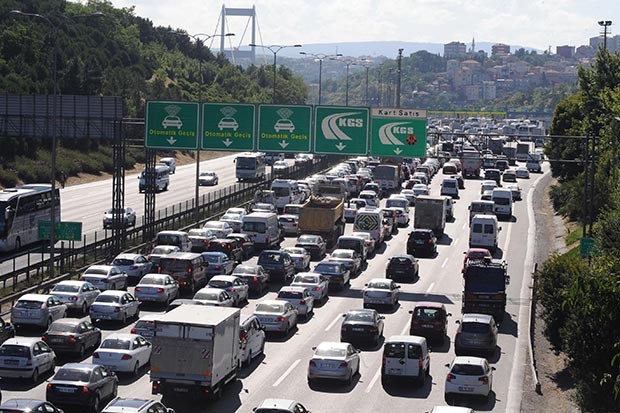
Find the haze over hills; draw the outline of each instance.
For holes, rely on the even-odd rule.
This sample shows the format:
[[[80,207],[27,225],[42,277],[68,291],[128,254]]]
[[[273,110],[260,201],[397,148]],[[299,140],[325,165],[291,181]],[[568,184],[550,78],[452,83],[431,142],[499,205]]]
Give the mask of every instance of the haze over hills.
[[[319,54],[333,54],[340,53],[346,56],[369,56],[373,57],[384,56],[394,58],[397,54],[399,48],[404,48],[403,55],[406,56],[421,50],[425,50],[433,54],[438,54],[443,55],[444,49],[444,43],[438,43],[404,42],[400,41],[378,41],[374,42],[323,43],[311,44],[305,45],[301,48],[286,48],[281,50],[278,55],[289,57],[301,57],[298,52],[302,50],[308,53]],[[475,51],[483,50],[490,55],[492,45],[496,44],[501,42],[475,42]],[[528,47],[510,44],[512,52],[521,48],[528,50],[535,50],[540,53],[543,51]],[[471,40],[465,43],[468,50],[471,48]],[[257,49],[257,55],[263,54],[261,50]],[[267,50],[267,54],[271,54]]]

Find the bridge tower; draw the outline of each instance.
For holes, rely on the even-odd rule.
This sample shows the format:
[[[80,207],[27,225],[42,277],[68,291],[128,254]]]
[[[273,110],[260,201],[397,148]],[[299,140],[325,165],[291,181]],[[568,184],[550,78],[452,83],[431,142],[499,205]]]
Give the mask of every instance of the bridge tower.
[[[244,43],[249,44],[256,44],[256,16],[255,5],[250,8],[228,8],[223,4],[220,17],[221,23],[220,52],[226,54],[224,55],[234,62],[236,58],[240,58],[249,59],[253,65],[256,61],[255,48],[253,47],[248,50],[239,50],[239,48],[225,49],[225,39],[224,35],[227,33],[226,26],[228,16],[238,16],[247,17],[251,22],[251,40]],[[241,37],[239,44],[244,41],[245,31]]]

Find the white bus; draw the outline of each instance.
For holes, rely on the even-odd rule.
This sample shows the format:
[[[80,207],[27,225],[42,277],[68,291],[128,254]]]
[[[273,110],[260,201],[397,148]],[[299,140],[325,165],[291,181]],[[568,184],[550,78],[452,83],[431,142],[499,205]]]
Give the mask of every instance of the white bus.
[[[265,157],[263,153],[245,153],[238,155],[234,161],[236,164],[236,177],[238,181],[249,180],[259,181],[265,179],[266,169]]]
[[[0,192],[0,251],[15,251],[26,245],[39,241],[38,234],[38,221],[50,221],[52,201],[52,184],[31,184],[5,189]],[[60,190],[55,187],[55,223],[60,221]]]

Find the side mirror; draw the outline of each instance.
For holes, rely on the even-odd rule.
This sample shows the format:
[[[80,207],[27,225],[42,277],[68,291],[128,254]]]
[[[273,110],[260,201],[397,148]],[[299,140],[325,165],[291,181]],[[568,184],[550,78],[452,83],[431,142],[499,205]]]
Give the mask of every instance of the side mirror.
[[[507,286],[510,282],[510,276],[506,276],[505,278],[505,282]]]

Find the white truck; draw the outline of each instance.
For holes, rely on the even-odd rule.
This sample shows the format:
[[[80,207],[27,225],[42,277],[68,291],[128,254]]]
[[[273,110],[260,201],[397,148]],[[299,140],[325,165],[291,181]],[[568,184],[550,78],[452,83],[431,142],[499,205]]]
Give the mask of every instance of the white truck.
[[[151,368],[150,377],[153,395],[189,397],[205,396],[211,398],[220,398],[224,385],[236,379],[240,361],[240,309],[193,305],[181,305],[154,321],[154,334],[152,340]]]

